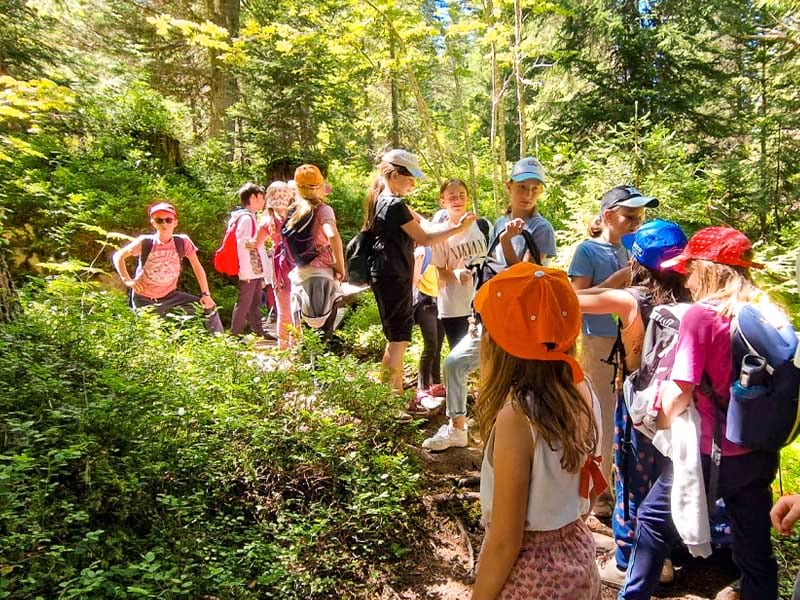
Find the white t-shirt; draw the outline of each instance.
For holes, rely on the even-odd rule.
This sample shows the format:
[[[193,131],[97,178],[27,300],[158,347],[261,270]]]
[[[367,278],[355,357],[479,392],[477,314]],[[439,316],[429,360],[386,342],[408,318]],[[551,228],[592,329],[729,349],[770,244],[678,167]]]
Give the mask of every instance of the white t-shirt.
[[[237,219],[236,228],[237,249],[239,265],[239,271],[238,276],[240,280],[245,281],[256,279],[264,279],[268,282],[272,282],[272,263],[268,260],[265,247],[263,242],[253,249],[246,248],[246,243],[255,238],[258,230],[256,216],[245,209],[233,212],[230,223]]]
[[[431,265],[455,271],[456,281],[449,281],[445,284],[443,279],[439,278],[438,314],[439,318],[459,317],[468,316],[471,312],[471,306],[474,290],[472,278],[465,284],[458,281],[458,274],[460,270],[467,269],[470,265],[481,263],[486,256],[487,248],[485,237],[475,222],[464,232],[453,236],[446,241],[431,247]]]

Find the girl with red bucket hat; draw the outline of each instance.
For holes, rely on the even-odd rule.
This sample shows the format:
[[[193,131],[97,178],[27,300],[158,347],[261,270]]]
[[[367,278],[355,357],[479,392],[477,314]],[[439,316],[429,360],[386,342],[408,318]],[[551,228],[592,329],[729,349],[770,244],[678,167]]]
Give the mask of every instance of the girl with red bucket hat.
[[[481,510],[486,533],[478,564],[472,600],[495,599],[600,600],[600,581],[592,536],[581,516],[589,512],[589,497],[601,493],[606,486],[595,457],[600,435],[599,407],[574,356],[574,346],[581,327],[580,306],[565,272],[528,263],[518,263],[486,282],[476,294],[474,305],[482,320],[480,392],[476,408],[482,436],[486,443],[481,473]]]
[[[712,452],[716,427],[722,459],[717,468],[718,482],[711,484],[711,495],[724,498],[731,521],[733,559],[741,573],[740,600],[775,600],[778,596],[777,569],[770,538],[771,483],[776,473],[778,458],[777,452],[751,450],[725,439],[725,417],[716,413],[715,403],[727,408],[734,374],[731,345],[731,322],[742,303],[760,303],[766,297],[753,283],[749,269],[762,266],[754,262],[750,240],[739,231],[726,227],[708,227],[697,232],[679,255],[661,263],[661,268],[671,268],[687,275],[687,285],[695,302],[681,320],[674,362],[670,377],[660,397],[661,407],[657,421],[658,428],[669,428],[673,420],[694,405],[700,416],[699,448],[705,489],[709,489],[712,473]],[[664,468],[638,510],[636,536],[624,583],[619,595],[619,599],[649,599],[656,585],[663,562],[677,536],[671,513],[670,499],[673,482],[673,464],[666,458]]]

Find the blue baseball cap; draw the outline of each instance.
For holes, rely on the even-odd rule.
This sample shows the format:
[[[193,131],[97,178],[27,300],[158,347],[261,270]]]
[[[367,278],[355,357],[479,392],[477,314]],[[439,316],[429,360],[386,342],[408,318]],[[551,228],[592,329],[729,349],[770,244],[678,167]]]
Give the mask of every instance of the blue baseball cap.
[[[543,183],[545,182],[545,175],[544,168],[538,160],[532,157],[525,157],[516,162],[513,167],[509,179],[514,182],[520,182],[532,179],[535,179]]]
[[[621,242],[631,253],[633,257],[641,264],[651,270],[661,270],[661,263],[681,254],[687,243],[687,237],[678,225],[672,222],[657,219],[644,223],[635,233],[622,236]]]

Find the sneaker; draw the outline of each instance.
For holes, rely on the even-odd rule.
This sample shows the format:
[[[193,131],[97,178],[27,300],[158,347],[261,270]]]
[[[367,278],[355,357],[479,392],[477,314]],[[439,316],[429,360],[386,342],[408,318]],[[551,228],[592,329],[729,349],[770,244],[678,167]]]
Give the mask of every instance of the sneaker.
[[[611,551],[597,560],[598,569],[600,574],[601,581],[606,584],[617,588],[621,588],[625,580],[626,571],[618,568],[615,558],[615,551]]]
[[[446,423],[438,430],[434,436],[425,440],[422,445],[423,448],[431,451],[442,451],[452,447],[466,447],[468,444],[468,439],[467,430],[453,428],[450,423]]]
[[[417,404],[432,413],[438,412],[442,407],[444,403],[444,399],[440,397],[436,397],[425,391],[417,391]]]
[[[440,383],[441,384],[435,384],[429,387],[427,391],[429,395],[436,397],[446,397],[446,389],[444,385]]]

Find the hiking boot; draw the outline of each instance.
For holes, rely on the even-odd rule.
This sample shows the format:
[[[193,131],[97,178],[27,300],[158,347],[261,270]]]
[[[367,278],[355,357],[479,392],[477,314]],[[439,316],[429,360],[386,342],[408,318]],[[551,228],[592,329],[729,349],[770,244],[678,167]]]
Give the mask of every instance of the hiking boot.
[[[720,590],[714,598],[714,600],[740,600],[740,581],[738,580]]]
[[[431,396],[438,397],[446,397],[446,389],[443,384],[439,383],[440,384],[435,384],[429,387],[427,391]]]
[[[593,507],[592,514],[596,517],[602,519],[608,519],[612,517],[614,506],[614,499],[607,493],[603,493],[595,502]]]
[[[625,580],[626,571],[619,568],[615,559],[615,551],[612,551],[597,560],[598,568],[602,582],[617,588],[621,588]],[[664,562],[659,579],[659,583],[664,584],[668,584],[674,582],[674,568],[671,559],[667,558]]]
[[[466,428],[463,430],[454,428],[450,423],[446,423],[438,430],[434,436],[425,440],[422,445],[422,448],[432,451],[442,451],[452,447],[466,447],[468,444],[468,437]]]
[[[625,580],[626,571],[618,567],[615,558],[615,551],[611,551],[597,560],[598,569],[600,574],[601,581],[606,584],[617,588],[621,588]]]

